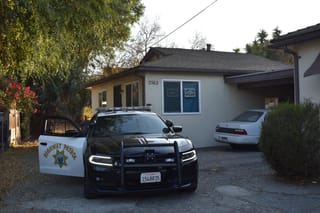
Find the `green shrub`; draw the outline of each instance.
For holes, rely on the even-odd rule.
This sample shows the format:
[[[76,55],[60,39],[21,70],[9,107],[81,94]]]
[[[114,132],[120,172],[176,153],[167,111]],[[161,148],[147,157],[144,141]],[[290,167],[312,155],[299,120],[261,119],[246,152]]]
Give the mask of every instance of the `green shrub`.
[[[264,155],[266,160],[279,175],[290,178],[320,178],[320,121],[319,106],[310,102],[307,102],[299,105],[287,104],[281,104],[270,111],[267,116],[265,121],[262,126],[261,136],[259,142],[260,148]]]

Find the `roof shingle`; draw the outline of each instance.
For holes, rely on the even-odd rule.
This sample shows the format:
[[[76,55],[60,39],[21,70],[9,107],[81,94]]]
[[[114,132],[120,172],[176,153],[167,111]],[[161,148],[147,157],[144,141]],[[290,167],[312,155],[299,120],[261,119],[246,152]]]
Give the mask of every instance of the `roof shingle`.
[[[169,70],[184,71],[204,71],[208,72],[231,73],[247,73],[265,71],[283,70],[284,69],[292,68],[292,66],[280,62],[267,59],[257,55],[240,53],[222,52],[217,51],[195,50],[186,49],[168,48],[162,48],[158,47],[156,48],[152,48],[148,54],[158,54],[159,56],[154,60],[150,57],[146,56],[138,68],[144,70],[160,68],[164,71],[167,69]]]

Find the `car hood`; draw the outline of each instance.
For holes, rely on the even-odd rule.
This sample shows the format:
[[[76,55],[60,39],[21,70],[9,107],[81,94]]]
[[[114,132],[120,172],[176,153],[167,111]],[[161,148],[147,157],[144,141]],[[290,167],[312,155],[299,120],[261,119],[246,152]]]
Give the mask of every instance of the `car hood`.
[[[114,136],[106,137],[92,138],[88,138],[88,144],[92,154],[119,154],[121,149],[121,144],[127,145],[144,144],[146,145],[151,144],[172,144],[177,141],[180,153],[181,152],[187,151],[193,148],[193,146],[190,140],[179,135],[159,135],[151,134],[149,135],[134,135]]]

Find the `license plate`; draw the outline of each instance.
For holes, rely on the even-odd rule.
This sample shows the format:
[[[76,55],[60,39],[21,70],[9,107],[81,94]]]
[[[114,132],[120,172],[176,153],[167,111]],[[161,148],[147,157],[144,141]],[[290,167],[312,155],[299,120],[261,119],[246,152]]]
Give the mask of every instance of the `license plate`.
[[[221,141],[223,141],[227,142],[228,140],[228,138],[226,137],[221,137]]]
[[[140,183],[152,183],[161,182],[161,173],[159,172],[150,172],[146,173],[141,173],[140,178]]]

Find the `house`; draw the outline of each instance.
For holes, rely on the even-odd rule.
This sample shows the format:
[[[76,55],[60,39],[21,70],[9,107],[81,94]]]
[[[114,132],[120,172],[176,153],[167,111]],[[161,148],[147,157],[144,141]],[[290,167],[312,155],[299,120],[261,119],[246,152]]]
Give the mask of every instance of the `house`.
[[[271,47],[276,48],[280,48],[287,52],[292,54],[294,57],[295,64],[294,68],[295,72],[294,73],[295,97],[296,103],[302,102],[308,100],[318,103],[320,103],[320,93],[319,95],[320,87],[320,74],[320,53],[320,24],[316,24],[287,34],[275,39],[271,41]]]
[[[265,108],[265,100],[293,101],[293,71],[292,66],[254,55],[248,54],[211,51],[209,47],[205,50],[197,50],[170,48],[157,48],[150,49],[137,67],[93,81],[88,86],[92,95],[92,108],[95,109],[100,106],[106,105],[109,107],[151,105],[153,110],[165,119],[173,120],[176,125],[183,125],[183,134],[191,138],[196,147],[204,147],[217,145],[213,138],[215,125],[219,122],[231,119],[239,113],[249,108]]]

